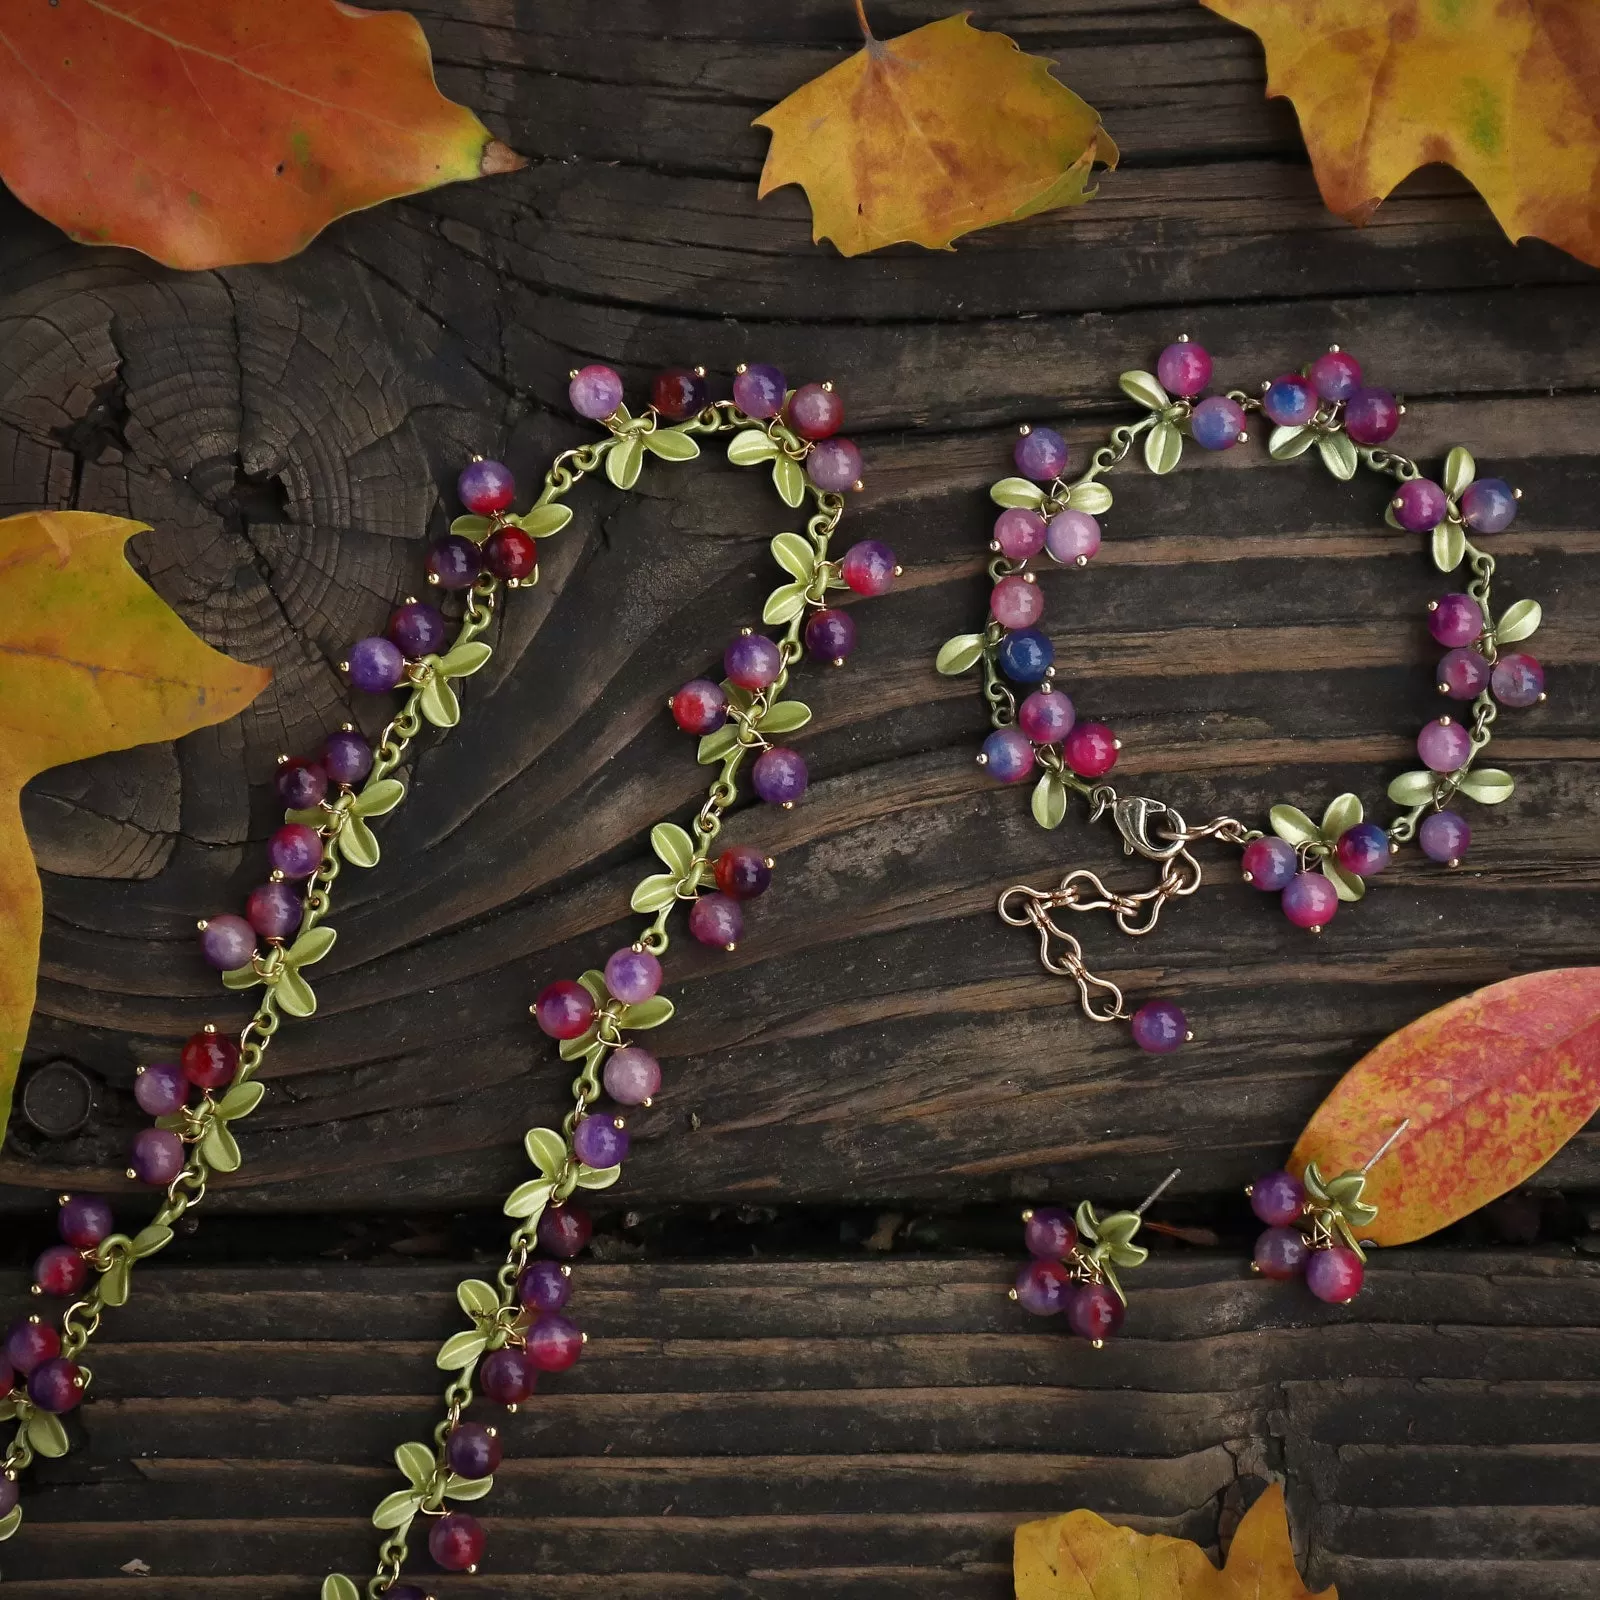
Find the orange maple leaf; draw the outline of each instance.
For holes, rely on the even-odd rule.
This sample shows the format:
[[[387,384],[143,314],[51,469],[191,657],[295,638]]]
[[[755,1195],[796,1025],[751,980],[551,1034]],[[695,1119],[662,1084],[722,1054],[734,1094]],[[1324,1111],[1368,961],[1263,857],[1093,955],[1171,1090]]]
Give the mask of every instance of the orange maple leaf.
[[[1331,210],[1362,224],[1402,179],[1420,166],[1441,161],[1457,168],[1475,185],[1510,238],[1536,235],[1600,266],[1600,6],[1589,0],[1202,0],[1209,8],[1256,33],[1266,49],[1269,94],[1293,100],[1323,198]]]

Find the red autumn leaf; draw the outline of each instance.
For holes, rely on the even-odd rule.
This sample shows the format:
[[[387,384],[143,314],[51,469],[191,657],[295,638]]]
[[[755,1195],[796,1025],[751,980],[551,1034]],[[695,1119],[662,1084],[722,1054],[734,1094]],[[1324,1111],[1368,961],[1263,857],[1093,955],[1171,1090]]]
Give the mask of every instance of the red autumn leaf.
[[[415,19],[401,12],[374,13],[326,0],[31,0],[0,6],[0,175],[18,198],[82,242],[134,247],[170,266],[188,269],[279,260],[300,250],[333,219],[393,197],[524,165],[469,111],[438,94],[426,41]]]
[[[1313,1160],[1325,1178],[1363,1166],[1390,1133],[1409,1118],[1405,1132],[1370,1171],[1362,1198],[1378,1207],[1378,1218],[1362,1234],[1380,1245],[1397,1245],[1430,1235],[1515,1187],[1549,1161],[1600,1109],[1600,967],[1540,971],[1495,984],[1437,1009],[1390,1036],[1348,1071],[1316,1112],[1294,1148],[1288,1167],[1298,1175]]]

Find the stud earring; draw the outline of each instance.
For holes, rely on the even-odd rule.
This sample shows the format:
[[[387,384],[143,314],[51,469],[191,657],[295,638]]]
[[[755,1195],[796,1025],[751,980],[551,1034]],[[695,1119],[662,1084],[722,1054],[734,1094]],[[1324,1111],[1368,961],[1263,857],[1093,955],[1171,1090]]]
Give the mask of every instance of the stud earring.
[[[1362,1168],[1325,1180],[1314,1162],[1308,1163],[1301,1179],[1282,1169],[1269,1174],[1246,1188],[1255,1217],[1268,1225],[1253,1247],[1252,1271],[1271,1280],[1288,1280],[1303,1275],[1310,1293],[1329,1304],[1348,1304],[1362,1289],[1366,1256],[1359,1234],[1377,1217],[1379,1208],[1362,1199],[1367,1174],[1409,1126],[1408,1118],[1394,1130]]]
[[[1132,1242],[1142,1223],[1143,1213],[1181,1173],[1175,1168],[1136,1209],[1099,1217],[1090,1201],[1080,1202],[1073,1217],[1059,1207],[1030,1208],[1022,1213],[1030,1260],[1019,1272],[1008,1297],[1036,1316],[1065,1312],[1069,1329],[1098,1349],[1121,1328],[1128,1304],[1117,1271],[1143,1265],[1149,1250]]]

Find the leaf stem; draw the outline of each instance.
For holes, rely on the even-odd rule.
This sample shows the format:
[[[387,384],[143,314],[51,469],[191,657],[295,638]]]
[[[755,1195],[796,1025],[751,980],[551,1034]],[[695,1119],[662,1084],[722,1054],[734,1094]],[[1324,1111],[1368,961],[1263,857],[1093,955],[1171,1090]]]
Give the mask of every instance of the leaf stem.
[[[876,42],[867,18],[864,5],[864,0],[854,0],[856,14],[864,39],[870,44]]]

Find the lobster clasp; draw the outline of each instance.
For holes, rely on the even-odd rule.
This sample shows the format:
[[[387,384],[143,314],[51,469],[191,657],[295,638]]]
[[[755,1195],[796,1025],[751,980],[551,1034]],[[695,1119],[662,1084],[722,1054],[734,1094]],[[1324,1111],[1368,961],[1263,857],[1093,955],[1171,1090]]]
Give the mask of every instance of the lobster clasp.
[[[1130,855],[1136,853],[1153,861],[1168,861],[1182,853],[1188,845],[1187,828],[1182,815],[1166,803],[1144,796],[1117,797],[1111,806],[1113,820],[1124,841],[1124,853]],[[1153,835],[1159,828],[1159,838]]]

